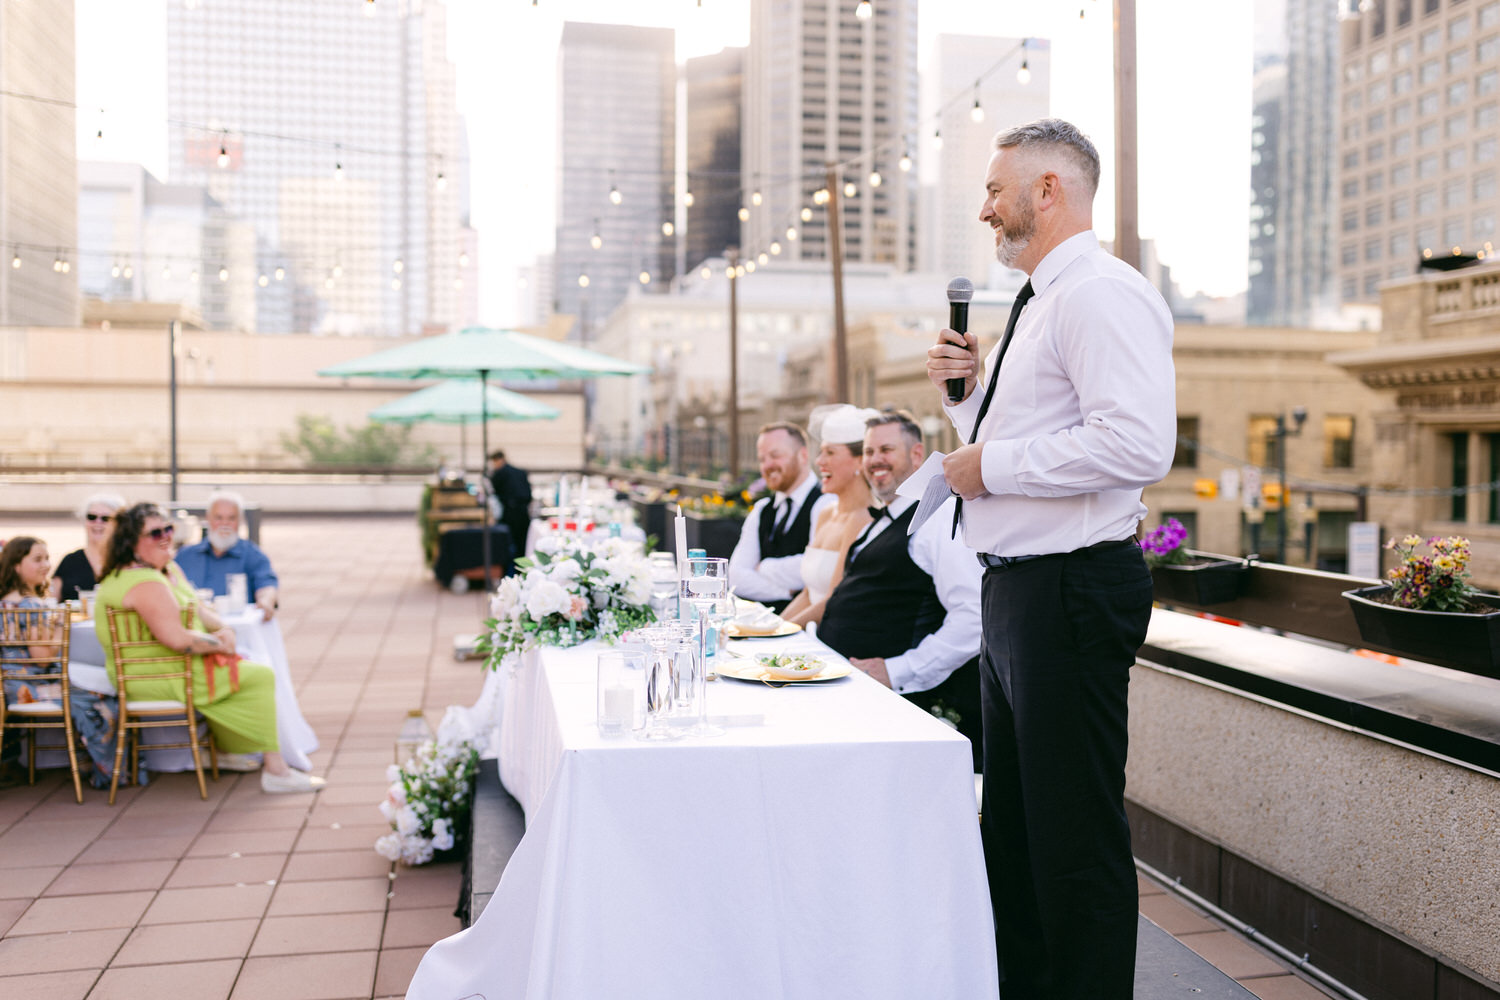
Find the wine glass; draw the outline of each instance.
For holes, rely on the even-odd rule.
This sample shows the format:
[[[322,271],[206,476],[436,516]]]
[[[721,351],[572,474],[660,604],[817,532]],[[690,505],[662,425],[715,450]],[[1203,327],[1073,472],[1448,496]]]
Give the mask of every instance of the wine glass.
[[[687,560],[687,568],[681,579],[680,598],[694,606],[701,624],[697,630],[699,657],[694,672],[694,695],[698,705],[699,715],[698,722],[687,731],[693,736],[721,736],[725,730],[708,722],[706,701],[707,643],[708,626],[714,607],[729,594],[728,560],[721,557],[700,557]]]

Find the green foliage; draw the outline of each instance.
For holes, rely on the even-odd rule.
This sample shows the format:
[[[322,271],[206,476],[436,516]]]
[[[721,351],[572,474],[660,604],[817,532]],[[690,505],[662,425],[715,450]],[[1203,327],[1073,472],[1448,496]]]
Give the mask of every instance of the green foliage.
[[[433,464],[437,456],[430,446],[416,446],[411,443],[412,426],[369,422],[363,427],[338,428],[325,415],[298,414],[295,433],[281,435],[282,446],[289,454],[310,466],[335,466],[372,467]]]

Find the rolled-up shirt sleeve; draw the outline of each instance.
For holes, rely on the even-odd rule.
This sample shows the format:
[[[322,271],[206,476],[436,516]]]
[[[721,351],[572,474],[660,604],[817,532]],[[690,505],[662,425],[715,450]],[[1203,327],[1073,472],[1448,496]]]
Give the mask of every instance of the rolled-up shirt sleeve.
[[[971,550],[951,537],[952,503],[949,499],[910,539],[910,552],[913,562],[933,579],[937,595],[945,610],[945,617],[939,628],[925,637],[913,648],[897,656],[885,658],[886,669],[895,692],[906,694],[929,690],[942,682],[959,667],[979,654],[981,638],[980,596],[982,569]]]
[[[776,572],[778,560],[764,560],[760,559],[759,530],[760,520],[770,503],[768,497],[757,502],[743,523],[740,537],[731,555],[729,565],[730,582],[738,596],[754,601],[783,600],[791,596],[791,591],[777,583],[782,574]],[[800,557],[798,557],[798,585],[800,590]]]
[[[279,580],[273,569],[270,561],[263,551],[253,545],[245,545],[243,554],[249,594],[251,599],[265,587],[279,587]]]

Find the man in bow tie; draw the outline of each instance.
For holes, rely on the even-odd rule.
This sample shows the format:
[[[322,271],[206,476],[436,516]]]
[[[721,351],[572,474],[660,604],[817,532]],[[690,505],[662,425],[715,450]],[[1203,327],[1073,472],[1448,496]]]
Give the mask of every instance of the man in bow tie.
[[[837,503],[835,496],[822,494],[809,466],[806,434],[799,425],[779,421],[761,427],[757,439],[757,457],[764,481],[771,495],[758,501],[743,524],[741,536],[729,559],[729,580],[738,597],[761,602],[780,612],[803,587],[800,564],[811,537],[812,527],[824,506]]]
[[[863,471],[880,506],[872,509],[873,522],[850,548],[843,577],[829,596],[817,635],[855,666],[923,708],[944,713],[973,744],[976,771],[981,761],[978,655],[980,644],[979,594],[981,571],[968,548],[951,537],[951,501],[909,535],[908,530],[917,506],[915,499],[897,496],[896,489],[921,465],[925,453],[920,429],[909,413],[887,412],[868,420],[863,448]]]

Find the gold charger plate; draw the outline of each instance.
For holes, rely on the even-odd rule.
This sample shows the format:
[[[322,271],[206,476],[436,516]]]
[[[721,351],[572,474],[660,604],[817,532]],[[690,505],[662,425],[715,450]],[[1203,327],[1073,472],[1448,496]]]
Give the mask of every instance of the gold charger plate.
[[[726,628],[726,633],[729,638],[741,639],[770,638],[783,637],[795,634],[802,630],[799,625],[787,621],[781,620],[774,630],[768,631],[743,631],[736,625],[731,623]]]
[[[741,658],[730,660],[713,668],[718,676],[753,682],[762,682],[772,685],[811,683],[836,679],[849,676],[853,669],[848,663],[829,663],[824,669],[814,676],[793,678],[777,678],[768,673],[763,665],[752,659]]]

